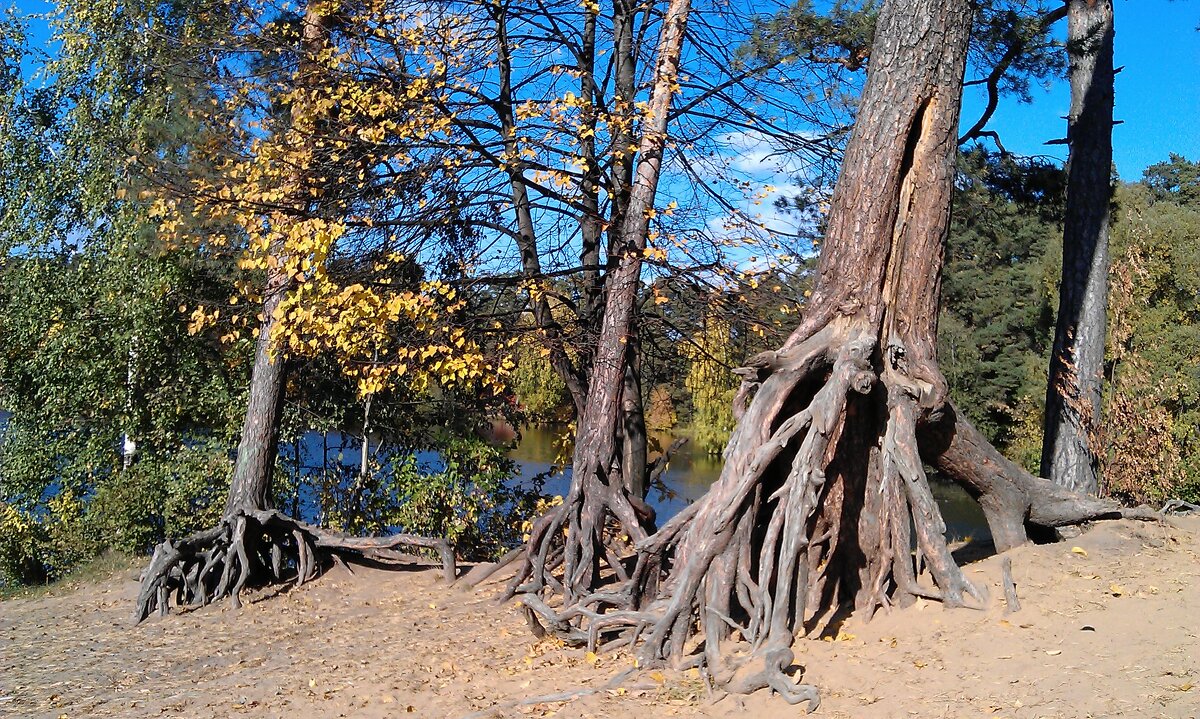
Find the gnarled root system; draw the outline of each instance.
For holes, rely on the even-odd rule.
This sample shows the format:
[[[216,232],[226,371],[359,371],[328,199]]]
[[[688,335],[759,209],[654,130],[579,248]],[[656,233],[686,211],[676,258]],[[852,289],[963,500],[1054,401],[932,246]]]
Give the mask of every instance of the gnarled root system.
[[[413,557],[400,551],[405,548],[438,550],[447,581],[453,581],[456,573],[455,552],[446,540],[401,534],[384,537],[354,537],[337,534],[289,517],[275,510],[236,510],[226,515],[217,526],[176,541],[168,540],[158,545],[142,578],[133,618],[138,623],[154,612],[166,615],[172,594],[178,606],[204,606],[227,596],[235,608],[240,607],[240,593],[249,585],[294,581],[298,585],[315,578],[332,562],[347,559],[387,564],[412,561]]]
[[[609,573],[583,593],[570,564],[545,561],[526,568],[512,587],[535,628],[596,651],[634,645],[644,666],[698,667],[719,688],[739,694],[769,687],[792,703],[806,702],[811,711],[819,701],[815,688],[792,679],[795,637],[835,630],[849,609],[864,617],[924,597],[952,606],[982,607],[990,600],[984,588],[970,581],[955,562],[945,540],[945,526],[923,466],[934,463],[983,502],[1005,510],[989,512],[989,521],[1017,522],[1000,530],[1023,542],[1027,525],[1059,526],[1107,516],[1154,516],[1141,510],[1123,510],[1109,502],[1070,493],[1028,475],[1002,458],[948,404],[937,368],[909,357],[898,340],[878,348],[874,333],[826,328],[793,347],[760,356],[746,371],[742,397],[752,397],[727,448],[722,475],[705,496],[652,535],[636,534],[636,522],[620,523],[636,543],[634,556],[610,548]],[[560,533],[579,510],[564,508],[543,520],[542,531]]]

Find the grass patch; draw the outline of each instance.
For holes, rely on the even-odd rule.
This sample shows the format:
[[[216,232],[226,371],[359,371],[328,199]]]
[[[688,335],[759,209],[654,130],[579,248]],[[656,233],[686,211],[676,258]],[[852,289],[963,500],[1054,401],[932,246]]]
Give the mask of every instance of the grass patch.
[[[75,568],[58,580],[41,585],[28,586],[0,584],[0,600],[40,598],[67,594],[78,589],[82,586],[101,583],[112,579],[142,565],[146,559],[114,551],[109,551]]]

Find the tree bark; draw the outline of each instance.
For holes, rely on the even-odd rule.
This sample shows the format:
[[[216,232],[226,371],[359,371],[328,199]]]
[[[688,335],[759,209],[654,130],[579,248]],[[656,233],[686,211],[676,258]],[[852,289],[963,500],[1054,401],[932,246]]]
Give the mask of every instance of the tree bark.
[[[284,394],[284,359],[273,352],[271,335],[277,323],[276,310],[291,289],[292,281],[281,268],[269,270],[265,289],[259,333],[256,341],[254,362],[251,373],[247,410],[238,447],[235,466],[225,510],[226,516],[241,511],[271,509],[270,489],[273,470],[278,453],[279,423]]]
[[[1055,339],[1049,369],[1041,473],[1065,488],[1095,494],[1099,487],[1099,462],[1094,441],[1100,418],[1105,341],[1109,259],[1108,244],[1111,184],[1114,83],[1113,54],[1113,8],[1111,0],[1068,0],[1068,50],[1070,61],[1071,108],[1068,120],[1069,155],[1066,214],[1064,220],[1063,261]]]

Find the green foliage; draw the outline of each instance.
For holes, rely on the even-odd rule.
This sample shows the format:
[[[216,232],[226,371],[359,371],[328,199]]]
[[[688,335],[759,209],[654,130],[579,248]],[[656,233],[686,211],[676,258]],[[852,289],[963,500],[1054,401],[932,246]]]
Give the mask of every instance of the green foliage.
[[[1200,497],[1200,330],[1200,201],[1186,191],[1189,163],[1174,155],[1171,162],[1151,167],[1143,184],[1119,187],[1112,236],[1113,263],[1109,310],[1109,384],[1106,402],[1104,477],[1106,491],[1129,500],[1157,502],[1174,496],[1194,501]]]
[[[1040,405],[1045,395],[1045,377],[1055,304],[1060,228],[1054,221],[1063,188],[1061,170],[1038,163],[1020,164],[975,150],[962,156],[946,257],[939,328],[939,362],[954,397],[973,423],[1003,451],[1013,445],[1010,457],[1036,471],[1034,456],[1040,454],[1040,431],[1030,431],[1033,424],[1040,425]]]
[[[221,443],[204,443],[189,447],[181,447],[170,455],[145,457],[99,486],[88,504],[89,525],[93,533],[104,546],[129,554],[142,554],[167,537],[179,537],[216,525],[223,508],[232,466],[228,452]]]
[[[45,501],[20,503],[0,502],[0,582],[10,585],[28,585],[58,579],[78,565],[111,548],[125,554],[142,554],[169,536],[176,537],[216,524],[223,506],[231,466],[229,455],[221,443],[196,443],[161,455],[143,456],[139,462],[98,482],[92,492],[82,495],[68,487],[54,486]]]
[[[551,366],[548,358],[539,348],[536,337],[530,336],[531,341],[522,342],[515,348],[512,359],[514,366],[509,373],[509,384],[519,405],[530,420],[537,422],[547,422],[562,418],[565,409],[569,413],[571,400],[564,382]]]
[[[826,12],[818,11],[811,0],[797,0],[786,9],[768,19],[758,21],[752,40],[741,52],[770,61],[779,60],[794,61],[808,59],[820,62],[837,62],[853,70],[861,69],[869,55],[879,3],[869,0],[836,0]]]
[[[706,316],[701,330],[695,334],[685,351],[691,361],[684,384],[692,399],[692,415],[689,430],[696,447],[710,454],[718,454],[724,449],[735,423],[732,404],[739,382],[731,370],[736,365],[732,353],[731,325],[729,321],[716,316]]]
[[[1168,162],[1153,164],[1145,170],[1143,182],[1150,190],[1155,199],[1171,201],[1183,205],[1194,206],[1200,203],[1200,162],[1192,162],[1180,155],[1171,152]]]
[[[443,467],[437,468],[422,467],[414,454],[398,456],[391,462],[384,485],[385,506],[377,514],[377,531],[387,527],[398,527],[409,532],[431,536],[444,536],[454,543],[460,555],[470,559],[495,558],[521,541],[521,524],[533,516],[541,494],[537,490],[518,487],[511,483],[516,470],[514,462],[507,458],[505,450],[478,439],[453,438],[440,450]]]

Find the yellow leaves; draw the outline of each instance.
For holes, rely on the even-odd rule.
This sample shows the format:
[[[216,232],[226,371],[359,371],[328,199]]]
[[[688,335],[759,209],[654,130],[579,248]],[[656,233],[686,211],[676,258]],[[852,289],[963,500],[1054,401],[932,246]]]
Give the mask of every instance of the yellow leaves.
[[[1084,558],[1088,557],[1087,551],[1078,546],[1074,546],[1070,549],[1072,553],[1082,556]]]
[[[656,247],[646,247],[642,254],[648,259],[653,261],[664,262],[667,260],[667,253],[665,249]]]
[[[199,333],[209,326],[215,324],[218,319],[220,314],[220,310],[214,310],[210,313],[206,311],[203,307],[197,306],[190,317],[190,321],[187,328],[190,335],[195,335]]]

